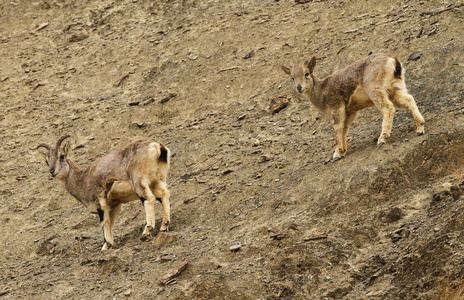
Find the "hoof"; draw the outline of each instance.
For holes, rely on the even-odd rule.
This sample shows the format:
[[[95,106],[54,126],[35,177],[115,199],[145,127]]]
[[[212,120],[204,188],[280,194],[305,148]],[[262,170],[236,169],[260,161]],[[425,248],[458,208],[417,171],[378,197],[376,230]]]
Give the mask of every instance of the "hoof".
[[[101,250],[102,251],[106,251],[112,247],[112,244],[111,244],[107,242],[106,241]]]
[[[377,148],[381,148],[385,143],[386,142],[381,142],[377,144]]]
[[[142,234],[142,235],[146,236],[150,236],[152,231],[153,231],[154,228],[151,226],[146,226]]]
[[[331,161],[331,162],[335,162],[340,160],[343,158],[341,157],[334,157]]]
[[[170,220],[165,220],[167,221],[163,221],[161,225],[160,230],[161,232],[165,232],[168,231],[170,222]]]
[[[417,136],[422,136],[424,134],[423,130],[422,132],[417,132],[417,134],[416,132]]]

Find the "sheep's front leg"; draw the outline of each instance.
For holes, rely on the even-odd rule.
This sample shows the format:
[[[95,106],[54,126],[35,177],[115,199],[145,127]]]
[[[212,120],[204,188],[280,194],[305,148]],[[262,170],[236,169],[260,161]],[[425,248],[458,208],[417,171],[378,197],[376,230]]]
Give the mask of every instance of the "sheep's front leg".
[[[112,247],[113,243],[113,236],[112,232],[111,227],[110,208],[105,198],[101,198],[99,199],[100,205],[100,209],[99,207],[98,212],[102,226],[103,226],[104,238],[104,244],[101,250],[103,251],[107,250]]]
[[[103,251],[108,249],[108,248],[112,247],[113,243],[113,227],[116,219],[121,210],[121,204],[119,204],[115,206],[110,208],[110,210],[108,214],[109,220],[104,224],[108,224],[110,225],[105,228],[104,226],[105,238],[106,242],[102,249]],[[108,231],[109,235],[105,233],[107,233]],[[108,238],[106,237],[109,236]]]
[[[161,198],[161,202],[163,211],[163,220],[160,229],[160,231],[168,231],[169,226],[170,222],[170,203],[169,196],[170,198],[170,193],[166,186],[166,182],[158,182],[155,187],[154,192],[156,197]]]
[[[346,140],[349,128],[352,122],[356,117],[357,112],[351,112],[349,113],[347,112],[344,124],[343,137],[343,147],[345,154],[347,150],[347,147]]]
[[[345,123],[346,115],[345,108],[341,107],[334,111],[332,115],[334,123],[335,139],[335,150],[332,161],[334,162],[341,159],[344,156],[346,149],[344,149],[344,141]]]

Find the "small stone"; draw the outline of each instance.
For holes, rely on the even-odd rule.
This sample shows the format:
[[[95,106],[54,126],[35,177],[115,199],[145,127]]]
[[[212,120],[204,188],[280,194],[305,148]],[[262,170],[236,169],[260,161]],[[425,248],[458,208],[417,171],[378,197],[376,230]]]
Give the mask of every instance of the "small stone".
[[[244,56],[243,59],[247,59],[251,58],[255,55],[255,51],[253,50],[251,51]]]
[[[159,280],[160,284],[165,285],[166,285],[172,282],[173,278],[177,277],[178,276],[185,270],[188,264],[187,262],[184,262],[172,268]]]
[[[159,232],[158,234],[153,241],[153,244],[154,246],[159,248],[164,247],[179,239],[180,239],[181,235],[179,233],[167,232]]]
[[[177,96],[177,93],[171,93],[167,94],[164,98],[161,99],[160,103],[163,104],[167,102],[171,99]]]
[[[48,203],[47,208],[49,211],[53,211],[60,210],[61,208],[61,207],[58,202],[52,200]]]
[[[230,247],[229,250],[232,252],[236,252],[240,250],[242,246],[239,242],[238,244],[236,244]]]
[[[83,34],[75,34],[71,36],[68,41],[70,43],[79,42],[89,37],[87,36],[89,35]]]
[[[411,233],[410,229],[406,226],[403,226],[403,227],[394,232],[390,233],[390,237],[392,241],[394,243],[402,239],[410,237]]]
[[[403,216],[402,210],[400,208],[394,207],[396,208],[391,209],[388,213],[384,212],[381,213],[380,218],[381,221],[387,223],[391,223],[400,220]]]
[[[269,227],[268,228],[268,232],[273,232],[275,234],[279,233],[279,230],[276,228],[271,226]]]
[[[394,9],[389,12],[388,12],[386,16],[396,16],[400,11],[401,13],[401,8],[397,8],[395,9]]]
[[[275,114],[279,112],[283,109],[287,107],[289,103],[289,99],[286,95],[282,95],[275,98],[271,99],[270,107],[269,108],[273,114]]]
[[[464,192],[458,185],[454,185],[450,187],[450,192],[454,199],[455,200],[459,199],[459,198],[463,193]]]
[[[445,190],[437,193],[433,195],[432,204],[435,204],[447,198],[452,194],[450,192]]]
[[[151,236],[143,235],[140,237],[140,241],[144,241],[144,242],[149,240],[150,238],[150,240],[153,239]]]
[[[231,173],[234,171],[231,169],[227,169],[223,171],[223,175],[226,175]]]
[[[20,175],[16,177],[16,180],[19,181],[27,179],[27,176],[25,175]]]
[[[163,255],[160,258],[161,261],[171,261],[176,259],[176,255],[172,255],[167,254]]]
[[[422,53],[421,51],[415,51],[417,52],[413,52],[408,58],[408,60],[417,60],[421,57]]]
[[[133,290],[129,289],[123,293],[125,297],[126,296],[127,297],[131,295],[132,291]]]
[[[260,162],[263,163],[271,160],[270,159],[267,155],[262,155],[260,158]]]
[[[143,122],[138,121],[133,123],[132,122],[133,127],[140,128],[144,127],[146,124]]]
[[[289,225],[288,229],[291,230],[298,231],[298,226],[294,223],[293,223]]]
[[[314,235],[308,236],[304,238],[304,241],[313,241],[327,239],[328,237],[327,235],[323,234],[321,235]]]
[[[274,234],[269,237],[276,240],[283,240],[281,239],[285,238],[285,234],[281,233],[276,233],[278,234]]]

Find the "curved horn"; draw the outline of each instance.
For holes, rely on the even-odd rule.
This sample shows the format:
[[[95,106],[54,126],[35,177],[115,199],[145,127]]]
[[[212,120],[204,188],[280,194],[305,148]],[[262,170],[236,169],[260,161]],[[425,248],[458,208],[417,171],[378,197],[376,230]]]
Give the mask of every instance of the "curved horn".
[[[62,136],[57,140],[56,145],[56,149],[58,149],[63,141],[64,140],[69,137],[71,136],[69,135],[65,135],[63,136]]]
[[[40,148],[41,147],[48,149],[46,150],[51,150],[52,148],[52,146],[47,143],[43,143],[39,144],[37,147],[30,149],[32,150],[36,150]]]

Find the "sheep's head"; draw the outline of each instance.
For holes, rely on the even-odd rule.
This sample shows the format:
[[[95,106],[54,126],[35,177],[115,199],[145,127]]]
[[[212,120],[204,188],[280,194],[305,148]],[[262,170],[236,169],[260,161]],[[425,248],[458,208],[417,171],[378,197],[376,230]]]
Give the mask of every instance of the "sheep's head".
[[[314,84],[313,73],[314,68],[316,64],[316,59],[314,56],[310,61],[306,61],[302,64],[298,64],[293,66],[288,67],[286,66],[282,66],[283,71],[291,76],[294,82],[296,88],[299,93],[303,93],[312,89]]]
[[[49,171],[52,177],[56,177],[59,179],[64,179],[67,175],[69,171],[69,165],[66,160],[69,148],[69,144],[65,144],[62,148],[61,144],[65,139],[69,137],[69,135],[64,135],[57,140],[55,147],[53,147],[47,143],[42,143],[34,149],[42,148],[41,147],[46,149],[48,153],[45,153],[45,161],[49,168]]]

